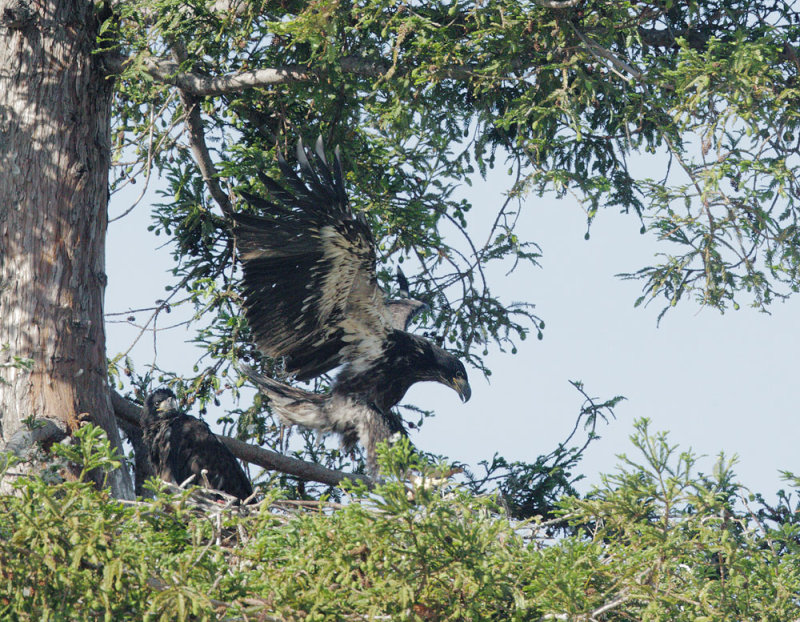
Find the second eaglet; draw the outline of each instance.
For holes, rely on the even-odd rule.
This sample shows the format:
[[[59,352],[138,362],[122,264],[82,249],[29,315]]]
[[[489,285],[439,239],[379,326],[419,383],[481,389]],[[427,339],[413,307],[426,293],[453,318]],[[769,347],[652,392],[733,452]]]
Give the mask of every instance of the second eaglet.
[[[194,484],[222,491],[243,501],[254,495],[252,485],[233,454],[215,435],[206,423],[179,410],[175,395],[171,390],[162,388],[155,391],[146,398],[142,417],[143,437],[156,475],[166,481],[180,485],[194,475]]]

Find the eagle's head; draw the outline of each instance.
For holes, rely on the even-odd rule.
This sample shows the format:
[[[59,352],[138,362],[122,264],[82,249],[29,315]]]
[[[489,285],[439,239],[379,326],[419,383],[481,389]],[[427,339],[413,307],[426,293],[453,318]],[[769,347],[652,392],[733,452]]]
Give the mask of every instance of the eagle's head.
[[[451,388],[456,391],[463,402],[467,402],[471,396],[471,388],[469,384],[466,369],[460,360],[446,351],[434,345],[433,351],[436,362],[434,376],[432,379]]]
[[[175,395],[170,389],[160,388],[155,391],[148,396],[145,401],[145,409],[148,416],[154,418],[162,417],[170,413],[178,411],[179,404]]]

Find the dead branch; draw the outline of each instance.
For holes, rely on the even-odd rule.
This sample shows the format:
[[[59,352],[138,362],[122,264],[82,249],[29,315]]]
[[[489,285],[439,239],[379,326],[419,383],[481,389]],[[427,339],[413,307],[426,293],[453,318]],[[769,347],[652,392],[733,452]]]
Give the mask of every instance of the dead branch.
[[[67,436],[68,432],[66,424],[49,419],[39,418],[31,421],[14,433],[0,449],[0,451],[14,453],[19,459],[25,459],[36,444],[47,444],[58,442]]]
[[[313,78],[313,74],[304,65],[289,65],[281,67],[261,69],[213,77],[191,72],[180,72],[178,63],[166,60],[147,59],[144,64],[145,70],[155,79],[159,82],[175,86],[186,92],[196,96],[209,96],[237,92],[249,88],[269,86],[290,82],[307,81]]]
[[[191,149],[203,177],[205,183],[214,199],[220,207],[224,215],[228,218],[233,212],[233,208],[229,198],[220,185],[218,180],[216,167],[213,163],[205,138],[205,133],[201,115],[199,98],[187,90],[179,89],[180,96],[184,109]],[[186,58],[186,50],[176,42],[173,46],[173,52],[177,61],[184,62]]]
[[[545,8],[557,10],[561,10],[574,7],[584,0],[534,0],[534,3],[540,6]]]
[[[625,71],[638,81],[643,80],[643,74],[626,62],[616,56],[611,52],[586,36],[571,24],[569,24],[574,33],[578,36],[588,51],[602,62],[601,58],[609,61],[613,65],[609,68],[624,80],[629,79],[620,72]]]
[[[305,82],[317,79],[320,73],[304,65],[290,65],[226,74],[219,76],[210,76],[195,72],[181,72],[179,63],[171,60],[151,58],[143,62],[144,70],[159,83],[176,86],[183,92],[198,97],[211,96],[239,92],[245,89],[271,86],[295,82]],[[388,63],[381,61],[373,61],[359,57],[343,57],[339,66],[343,72],[366,77],[377,78],[386,75],[390,67]],[[482,69],[477,65],[454,65],[442,67],[434,72],[443,79],[464,80],[473,78]],[[121,73],[124,61],[116,59],[107,59],[106,64],[109,73],[113,75]],[[512,70],[519,70],[525,63],[519,62],[513,64]]]

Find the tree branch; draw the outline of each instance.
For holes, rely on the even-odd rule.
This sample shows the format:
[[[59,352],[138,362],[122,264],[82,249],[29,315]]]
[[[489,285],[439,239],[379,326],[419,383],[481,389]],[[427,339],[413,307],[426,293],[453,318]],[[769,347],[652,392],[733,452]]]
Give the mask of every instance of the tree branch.
[[[345,479],[372,484],[372,480],[365,475],[349,473],[328,469],[319,465],[300,460],[235,439],[217,434],[217,438],[227,446],[237,458],[264,468],[281,472],[306,480],[318,482],[336,487]],[[120,421],[141,428],[141,408],[126,399],[117,392],[112,390],[111,397],[115,415]]]
[[[13,453],[19,458],[24,460],[31,449],[38,443],[48,443],[59,442],[69,434],[65,423],[43,418],[39,418],[31,421],[14,433],[2,447],[0,451]]]
[[[628,78],[619,72],[625,71],[638,81],[642,80],[643,74],[605,48],[588,38],[579,30],[570,23],[569,25],[573,31],[584,44],[589,52],[598,59],[601,57],[611,62],[613,71],[623,79],[627,80]]]
[[[297,64],[234,73],[213,77],[194,72],[181,72],[179,63],[172,60],[153,58],[147,58],[143,64],[145,71],[159,83],[175,86],[184,91],[198,97],[218,95],[239,92],[244,89],[262,87],[295,82],[302,82],[316,79],[317,75],[305,65]],[[341,71],[367,77],[380,77],[388,71],[389,65],[379,61],[372,61],[359,57],[343,57],[340,63]],[[116,74],[122,71],[123,60],[109,60],[107,64],[110,72]],[[453,67],[454,72],[459,68]]]
[[[621,594],[612,600],[600,607],[594,610],[589,616],[589,620],[596,620],[598,616],[627,602],[630,598],[626,590],[622,590]]]
[[[535,4],[544,8],[559,10],[575,7],[584,0],[534,0]]]
[[[290,65],[282,67],[261,69],[213,77],[191,72],[179,72],[179,65],[175,61],[147,59],[144,64],[146,72],[159,82],[176,86],[186,92],[196,96],[211,96],[241,91],[243,89],[310,80],[314,77],[307,67],[302,65]]]
[[[212,160],[206,143],[198,97],[183,88],[178,90],[185,110],[186,124],[189,134],[191,148],[205,183],[214,199],[220,207],[224,215],[229,218],[233,212],[233,208],[228,196],[223,190],[218,181],[216,168]],[[178,62],[185,62],[187,55],[185,49],[180,44],[173,43],[173,52]]]
[[[145,71],[158,82],[178,87],[185,93],[200,97],[239,92],[244,89],[278,85],[293,82],[303,82],[317,79],[319,73],[304,65],[289,65],[228,74],[214,77],[194,72],[179,72],[179,63],[170,60],[149,58],[143,62]],[[375,78],[383,76],[389,71],[390,66],[387,62],[369,60],[359,57],[343,57],[339,65],[340,69],[346,73]],[[445,79],[463,80],[471,78],[480,70],[479,66],[451,65],[442,68],[433,72]],[[106,62],[110,74],[117,74],[122,71],[123,61],[111,59]],[[520,69],[524,63],[514,63],[514,69]]]
[[[137,424],[133,423],[127,419],[117,417],[117,421],[119,426],[133,447],[134,455],[134,491],[136,496],[151,496],[149,492],[144,488],[144,482],[151,477],[155,476],[156,474],[144,445],[143,434],[141,427]]]

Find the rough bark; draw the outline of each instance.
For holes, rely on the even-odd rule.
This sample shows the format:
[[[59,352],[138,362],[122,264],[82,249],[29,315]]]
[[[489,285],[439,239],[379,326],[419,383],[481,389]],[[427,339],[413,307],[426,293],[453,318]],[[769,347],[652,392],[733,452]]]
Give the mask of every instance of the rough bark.
[[[120,436],[114,419],[107,380],[102,302],[106,283],[104,250],[107,220],[111,85],[105,77],[102,55],[93,54],[98,24],[93,3],[82,0],[0,0],[0,162],[0,341],[3,363],[15,356],[32,360],[32,370],[7,365],[0,370],[0,418],[4,440],[11,439],[29,417],[53,420],[72,428],[81,412],[107,431],[111,444],[121,449]],[[132,498],[132,487],[127,473],[121,470],[110,477],[113,495]]]

